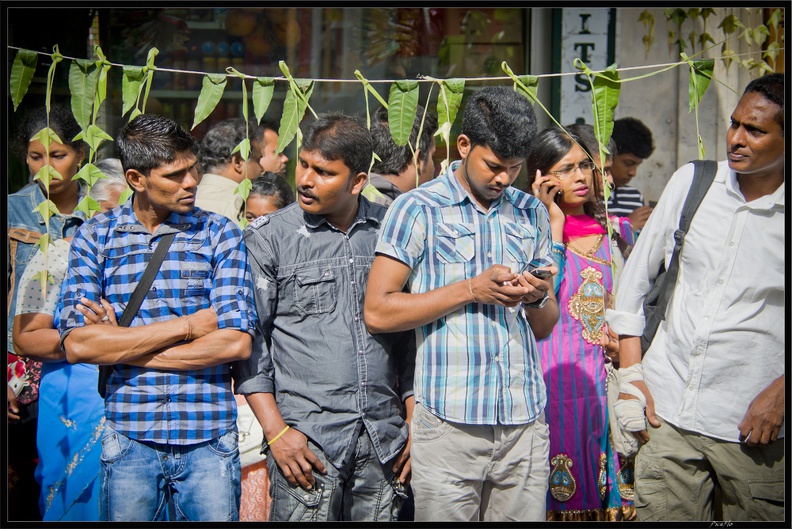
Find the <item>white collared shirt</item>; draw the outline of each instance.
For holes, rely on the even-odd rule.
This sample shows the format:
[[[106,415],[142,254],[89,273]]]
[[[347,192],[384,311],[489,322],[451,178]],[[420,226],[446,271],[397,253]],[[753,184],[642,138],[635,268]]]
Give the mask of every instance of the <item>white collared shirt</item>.
[[[738,441],[738,428],[752,400],[775,379],[784,374],[785,312],[784,270],[785,258],[785,221],[784,183],[773,193],[746,203],[734,173],[723,160],[718,166],[716,178],[694,217],[681,253],[679,275],[666,316],[643,360],[645,381],[654,398],[657,415],[675,426],[728,441]],[[606,317],[612,329],[619,334],[641,336],[644,324],[642,304],[661,263],[669,264],[674,246],[673,237],[693,175],[693,164],[686,164],[672,176],[624,268],[614,310],[609,310]],[[783,425],[779,437],[785,436]]]

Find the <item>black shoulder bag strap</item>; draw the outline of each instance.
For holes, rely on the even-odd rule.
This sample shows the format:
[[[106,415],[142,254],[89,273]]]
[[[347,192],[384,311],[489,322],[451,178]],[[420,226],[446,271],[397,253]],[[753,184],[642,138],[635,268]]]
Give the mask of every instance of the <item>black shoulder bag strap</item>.
[[[648,295],[644,304],[645,322],[644,334],[641,338],[642,354],[646,353],[658,329],[660,322],[665,320],[665,313],[677,280],[679,271],[679,260],[685,237],[690,226],[692,219],[713,181],[717,172],[718,166],[717,162],[710,160],[694,160],[694,173],[692,183],[681,212],[678,228],[674,233],[675,244],[669,267],[656,278],[655,285]]]
[[[177,232],[173,232],[162,236],[152,256],[147,265],[142,277],[132,294],[130,300],[117,324],[122,327],[128,327],[137,313],[148,290],[152,283]],[[107,382],[113,370],[113,365],[99,365],[98,391],[102,398],[106,398],[106,388]]]

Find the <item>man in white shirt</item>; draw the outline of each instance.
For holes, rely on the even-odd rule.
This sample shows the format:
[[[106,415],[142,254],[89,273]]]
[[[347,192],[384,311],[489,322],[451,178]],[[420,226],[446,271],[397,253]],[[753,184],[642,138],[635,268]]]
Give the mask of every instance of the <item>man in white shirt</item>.
[[[244,160],[240,151],[232,152],[245,139],[248,131],[253,138],[256,134],[256,126],[252,122],[247,129],[244,119],[232,118],[217,123],[207,132],[200,144],[200,153],[201,165],[204,173],[198,186],[195,204],[199,208],[220,214],[239,223],[243,217],[245,202],[243,197],[235,190],[246,178],[253,180],[261,174],[259,163],[261,156],[258,145],[252,140],[248,160]]]
[[[642,361],[640,339],[644,324],[642,304],[662,262],[668,267],[674,244],[673,236],[694,172],[690,163],[674,173],[624,268],[615,308],[606,315],[611,328],[620,335],[621,373],[634,381],[622,381],[620,399],[617,411],[618,420],[636,424],[631,429],[642,443],[635,465],[635,504],[639,520],[713,520],[713,494],[715,483],[721,486],[724,520],[784,520],[784,440],[784,363],[785,323],[784,80],[782,74],[772,74],[750,82],[733,113],[727,134],[728,160],[719,163],[716,177],[693,219],[681,252],[679,275],[666,315]],[[644,423],[642,409],[644,405],[649,427]],[[629,396],[630,384],[639,390]]]

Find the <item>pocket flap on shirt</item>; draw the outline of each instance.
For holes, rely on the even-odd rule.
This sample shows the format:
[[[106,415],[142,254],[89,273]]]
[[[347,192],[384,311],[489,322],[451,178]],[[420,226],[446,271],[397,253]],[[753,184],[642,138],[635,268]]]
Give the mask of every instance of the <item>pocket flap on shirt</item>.
[[[309,270],[300,270],[295,272],[295,277],[298,285],[302,286],[320,283],[324,282],[333,281],[335,277],[334,273],[332,269],[313,269]]]
[[[460,223],[449,224],[447,223],[440,223],[438,226],[438,236],[453,238],[457,238],[475,234],[473,225]]]
[[[506,222],[503,226],[505,233],[511,236],[521,238],[519,239],[534,238],[536,235],[536,231],[534,227],[529,225],[525,225],[514,222]]]

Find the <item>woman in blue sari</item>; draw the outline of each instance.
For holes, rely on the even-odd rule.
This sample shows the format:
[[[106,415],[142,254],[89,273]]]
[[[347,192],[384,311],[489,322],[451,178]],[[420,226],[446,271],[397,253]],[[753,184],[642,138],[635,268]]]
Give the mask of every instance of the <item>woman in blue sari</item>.
[[[55,328],[57,316],[56,309],[60,286],[67,270],[69,238],[52,242],[45,253],[38,251],[33,255],[20,280],[13,329],[14,347],[20,355],[42,362],[39,394],[37,436],[38,465],[34,474],[41,488],[39,507],[43,521],[97,521],[99,513],[98,505],[101,440],[105,419],[104,403],[97,391],[98,366],[85,364],[69,364],[59,346],[59,335]],[[118,160],[105,160],[96,164],[109,178],[100,180],[91,188],[90,196],[99,203],[104,212],[117,205],[120,194],[127,186]],[[41,273],[46,270],[51,278],[42,284]]]

